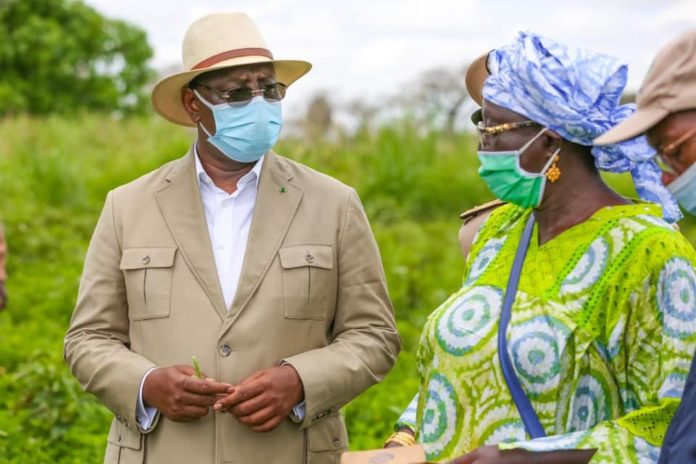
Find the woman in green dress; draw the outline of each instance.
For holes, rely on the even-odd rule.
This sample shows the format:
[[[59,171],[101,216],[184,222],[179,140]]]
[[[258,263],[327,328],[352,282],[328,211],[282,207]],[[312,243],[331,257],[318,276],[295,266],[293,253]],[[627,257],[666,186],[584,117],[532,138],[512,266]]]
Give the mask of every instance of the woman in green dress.
[[[400,419],[400,444],[406,432],[422,443],[430,460],[454,459],[454,463],[641,463],[656,462],[665,430],[679,402],[696,342],[696,252],[670,222],[679,218],[679,209],[659,180],[660,173],[653,152],[643,138],[608,147],[593,147],[591,141],[634,111],[630,106],[617,105],[626,82],[626,67],[607,56],[567,46],[531,33],[521,33],[515,43],[495,50],[475,62],[467,73],[467,87],[482,106],[479,153],[481,176],[498,198],[508,203],[492,211],[476,235],[467,259],[463,286],[430,315],[425,325],[418,353],[420,389]],[[516,253],[520,248],[527,249],[503,339],[505,352],[542,431],[535,433],[521,416],[500,363],[498,327]],[[630,172],[642,201],[630,201],[605,185],[598,171]],[[522,238],[526,225],[534,224],[528,246]]]

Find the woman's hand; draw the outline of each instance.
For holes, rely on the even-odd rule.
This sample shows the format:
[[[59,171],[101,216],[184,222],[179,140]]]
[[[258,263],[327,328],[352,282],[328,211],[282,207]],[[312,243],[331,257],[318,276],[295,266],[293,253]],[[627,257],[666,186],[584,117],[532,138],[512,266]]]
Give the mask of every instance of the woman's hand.
[[[400,441],[390,440],[388,439],[385,443],[384,448],[388,448],[405,446],[404,443],[398,442]],[[413,439],[414,443],[415,441],[415,432],[408,427],[404,426],[399,428],[397,432],[400,433],[404,433],[410,435]]]
[[[520,449],[508,450],[501,450],[496,446],[484,446],[451,461],[450,464],[549,464],[588,464],[596,450],[564,450],[544,452],[534,452]]]

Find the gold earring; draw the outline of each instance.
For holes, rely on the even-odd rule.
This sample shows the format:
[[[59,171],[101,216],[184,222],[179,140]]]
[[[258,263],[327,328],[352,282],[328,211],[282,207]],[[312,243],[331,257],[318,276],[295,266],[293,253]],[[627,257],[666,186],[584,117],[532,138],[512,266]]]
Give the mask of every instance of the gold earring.
[[[561,176],[562,172],[557,165],[560,151],[560,147],[554,154],[554,160],[549,168],[546,173],[546,177],[551,183],[555,183]]]

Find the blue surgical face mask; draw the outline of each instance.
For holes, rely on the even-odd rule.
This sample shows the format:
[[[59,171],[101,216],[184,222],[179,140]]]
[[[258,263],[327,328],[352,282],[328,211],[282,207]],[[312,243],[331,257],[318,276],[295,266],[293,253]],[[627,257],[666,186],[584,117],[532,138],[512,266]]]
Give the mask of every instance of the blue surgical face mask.
[[[694,163],[685,171],[671,183],[666,187],[675,197],[684,210],[692,215],[696,216],[696,163]]]
[[[249,163],[257,161],[275,145],[282,127],[282,116],[280,102],[269,102],[261,96],[254,97],[249,103],[237,106],[225,103],[221,104],[212,104],[205,100],[195,89],[194,91],[197,96],[213,113],[215,124],[215,134],[213,135],[200,123],[201,127],[208,136],[208,141],[220,151],[232,160],[242,163]]]

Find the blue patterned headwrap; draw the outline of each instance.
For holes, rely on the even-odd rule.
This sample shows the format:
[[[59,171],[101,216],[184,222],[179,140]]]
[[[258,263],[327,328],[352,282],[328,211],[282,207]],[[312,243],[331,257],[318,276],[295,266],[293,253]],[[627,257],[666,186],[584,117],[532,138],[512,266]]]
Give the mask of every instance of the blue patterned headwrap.
[[[635,104],[618,105],[627,80],[627,66],[612,57],[591,51],[565,45],[530,32],[520,32],[518,38],[511,44],[492,51],[488,59],[488,67],[491,73],[484,83],[483,96],[486,100],[526,116],[538,123],[551,129],[570,141],[581,145],[592,146],[592,141],[635,112]],[[683,217],[674,198],[661,182],[661,171],[655,160],[656,153],[647,142],[645,136],[630,140],[609,146],[593,146],[591,151],[598,169],[615,173],[630,172],[638,194],[642,199],[662,205],[664,218],[671,222]]]

